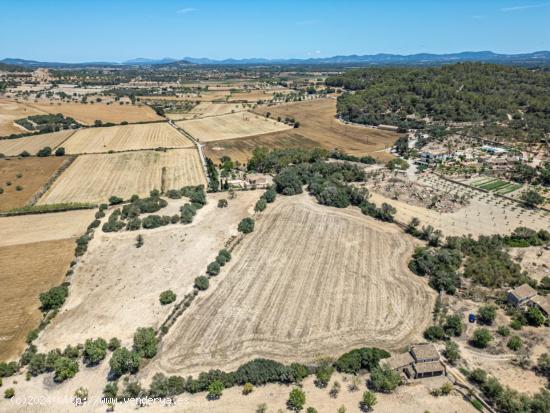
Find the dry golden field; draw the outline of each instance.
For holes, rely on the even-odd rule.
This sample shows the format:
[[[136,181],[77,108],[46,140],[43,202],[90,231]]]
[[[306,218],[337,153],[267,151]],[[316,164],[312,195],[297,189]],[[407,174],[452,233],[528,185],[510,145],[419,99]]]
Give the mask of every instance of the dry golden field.
[[[386,148],[391,147],[398,137],[396,133],[366,127],[347,125],[336,119],[336,99],[317,99],[309,101],[291,103],[274,106],[264,106],[255,110],[259,113],[271,112],[271,117],[276,119],[279,115],[283,119],[288,116],[294,118],[300,122],[300,127],[294,132],[319,143],[322,148],[333,149],[337,148],[347,153],[355,155],[370,155],[383,161],[391,159],[391,155],[382,151]]]
[[[254,149],[258,147],[267,147],[271,149],[277,149],[301,147],[302,148],[311,148],[318,147],[319,143],[295,133],[296,129],[285,132],[277,132],[249,137],[210,142],[206,143],[204,148],[206,156],[210,158],[216,163],[221,156],[228,156],[233,160],[246,164],[250,158]]]
[[[51,156],[38,158],[37,157],[0,159],[0,187],[4,191],[0,196],[0,211],[4,211],[20,207],[25,206],[32,197],[49,179],[67,158]],[[35,139],[33,138],[23,138],[26,139]]]
[[[337,355],[355,347],[373,345],[389,349],[398,349],[420,338],[420,334],[430,322],[435,293],[427,286],[425,280],[412,274],[406,265],[415,245],[398,227],[375,221],[354,210],[339,210],[317,205],[312,197],[305,195],[279,199],[269,207],[257,223],[255,231],[237,246],[232,260],[212,282],[210,289],[196,300],[188,311],[181,316],[166,337],[156,361],[157,367],[169,374],[191,374],[215,368],[230,370],[250,359],[262,357],[283,361],[312,361],[321,356]],[[393,259],[387,259],[389,250]]]
[[[39,294],[62,282],[70,263],[74,256],[75,240],[71,239],[47,241],[0,247],[0,294],[0,360],[7,360],[16,359],[25,348],[25,338],[29,331],[37,327],[41,318],[40,303],[38,298]]]
[[[207,142],[238,138],[291,129],[291,127],[285,124],[248,112],[239,112],[220,116],[216,116],[200,119],[177,122],[178,127],[182,128],[192,136],[202,142]]]
[[[183,113],[179,113],[167,114],[167,117],[174,120],[184,120],[227,114],[234,112],[237,112],[245,110],[243,104],[221,103],[201,102],[194,107],[188,112]]]
[[[58,240],[70,238],[75,238],[83,234],[88,226],[94,220],[94,215],[97,210],[91,209],[81,209],[54,213],[34,214],[6,217],[0,217],[0,247],[54,240]]]
[[[288,93],[288,90],[284,89],[279,90],[255,90],[239,92],[233,93],[229,96],[228,101],[246,101],[250,103],[255,103],[261,100],[265,101],[272,99],[275,93]]]
[[[75,161],[56,181],[52,187],[40,199],[38,204],[47,204],[67,202],[105,202],[111,195],[117,195],[126,199],[135,194],[142,196],[146,195],[153,189],[165,190],[179,188],[188,185],[207,184],[196,148],[164,151],[140,151],[110,154],[81,155]]]
[[[75,132],[72,130],[61,131],[45,134],[34,135],[15,139],[0,139],[0,153],[9,156],[16,156],[25,151],[26,151],[32,155],[34,155],[41,149],[47,146],[53,149],[59,146],[63,146],[62,143]]]
[[[149,124],[142,124],[118,126],[98,128],[90,128],[79,130],[69,139],[64,144],[65,149],[67,154],[96,153],[103,153],[111,151],[117,152],[122,151],[149,149],[153,149],[161,147],[168,148],[189,148],[194,146],[192,142],[167,123],[151,123]]]
[[[86,104],[78,103],[44,103],[41,102],[37,103],[29,103],[28,106],[33,109],[40,111],[54,114],[61,113],[67,117],[71,117],[80,123],[87,125],[93,125],[96,120],[107,122],[119,123],[124,121],[131,122],[136,122],[162,120],[151,108],[143,104],[135,104],[137,105],[126,104],[122,105],[115,103],[108,105],[104,103],[90,103]]]
[[[15,120],[27,117],[32,115],[45,114],[45,112],[29,107],[28,105],[11,100],[5,99],[0,99],[0,136],[8,136],[12,134],[18,134],[28,132],[26,129],[14,123]]]

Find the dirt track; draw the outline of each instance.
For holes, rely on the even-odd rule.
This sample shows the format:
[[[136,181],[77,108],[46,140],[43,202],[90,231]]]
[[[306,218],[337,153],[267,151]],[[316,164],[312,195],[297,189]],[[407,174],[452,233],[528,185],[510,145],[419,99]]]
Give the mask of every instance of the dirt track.
[[[192,310],[181,317],[167,336],[159,357],[151,366],[150,373],[158,367],[166,373],[188,375],[213,368],[230,369],[253,357],[266,357],[282,361],[308,361],[326,355],[337,355],[353,347],[374,345],[390,349],[400,348],[416,339],[430,321],[434,294],[421,279],[413,275],[407,268],[407,260],[414,247],[413,241],[402,234],[398,228],[369,219],[356,210],[338,210],[316,205],[308,195],[277,200],[276,205],[270,205],[257,225],[257,229],[238,246],[230,267],[225,269],[211,288],[193,304]]]

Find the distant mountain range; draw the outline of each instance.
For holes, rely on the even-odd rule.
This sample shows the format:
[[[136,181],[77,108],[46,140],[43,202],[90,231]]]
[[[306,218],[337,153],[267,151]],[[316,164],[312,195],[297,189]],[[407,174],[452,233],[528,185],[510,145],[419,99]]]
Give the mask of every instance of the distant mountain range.
[[[517,54],[500,54],[489,51],[482,51],[478,52],[466,52],[446,54],[431,54],[427,53],[408,55],[387,54],[335,56],[323,58],[289,59],[275,59],[255,58],[214,60],[216,59],[186,57],[179,59],[166,57],[161,59],[137,58],[120,62],[86,62],[78,63],[44,62],[12,58],[4,58],[0,63],[23,66],[30,68],[42,67],[49,68],[78,67],[134,66],[164,66],[162,67],[194,65],[328,65],[369,66],[398,65],[433,65],[449,63],[473,61],[508,64],[541,64],[550,65],[550,51],[539,51],[531,53]]]

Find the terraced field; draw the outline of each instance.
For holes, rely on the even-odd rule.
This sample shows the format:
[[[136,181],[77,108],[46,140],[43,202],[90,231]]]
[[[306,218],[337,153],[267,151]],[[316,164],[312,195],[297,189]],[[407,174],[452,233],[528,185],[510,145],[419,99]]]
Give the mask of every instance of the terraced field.
[[[152,123],[150,124],[144,124],[128,125],[99,128],[89,128],[80,130],[65,142],[64,146],[67,154],[100,153],[139,150],[160,148],[188,148],[193,147],[193,143],[174,128],[166,123]]]
[[[256,230],[243,241],[234,252],[234,257],[210,287],[174,325],[166,337],[156,364],[165,373],[191,374],[215,368],[230,370],[248,359],[266,357],[281,361],[311,361],[320,356],[340,354],[353,347],[374,345],[390,349],[398,348],[416,340],[430,322],[434,294],[421,278],[413,275],[407,268],[407,261],[414,247],[414,242],[394,226],[377,222],[364,216],[358,210],[337,210],[317,205],[308,195],[280,199],[270,206],[258,222]]]
[[[81,155],[76,160],[55,182],[48,192],[41,197],[38,204],[47,204],[69,202],[105,202],[111,195],[117,195],[126,199],[135,194],[142,196],[146,195],[153,189],[166,190],[191,185],[206,184],[206,179],[203,172],[198,153],[195,149],[179,149],[164,152],[160,151],[143,151],[107,154]]]

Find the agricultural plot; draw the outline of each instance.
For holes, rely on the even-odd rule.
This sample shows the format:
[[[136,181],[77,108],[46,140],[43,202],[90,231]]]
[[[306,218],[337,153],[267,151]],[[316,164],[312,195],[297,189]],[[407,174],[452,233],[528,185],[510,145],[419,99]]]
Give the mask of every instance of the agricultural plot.
[[[75,239],[65,239],[7,246],[0,247],[0,284],[3,288],[0,288],[0,360],[7,360],[16,359],[24,349],[26,336],[30,330],[36,328],[41,318],[41,314],[39,310],[39,294],[60,283],[64,276],[74,255]]]
[[[54,114],[61,113],[67,117],[71,117],[80,123],[86,125],[93,125],[96,120],[100,120],[104,122],[120,123],[124,121],[130,122],[138,122],[162,120],[150,107],[142,104],[138,104],[134,105],[113,103],[108,105],[104,103],[90,103],[86,104],[78,103],[52,103],[32,103],[27,106],[40,112],[44,112]]]
[[[90,337],[108,337],[116,336],[128,345],[136,328],[146,326],[158,328],[172,309],[173,305],[161,306],[159,299],[160,293],[170,288],[176,293],[179,300],[192,290],[195,277],[204,272],[207,264],[213,260],[229,238],[237,234],[237,226],[240,220],[249,214],[249,210],[261,195],[261,191],[238,192],[236,199],[229,200],[228,208],[217,208],[217,201],[227,194],[208,194],[206,205],[198,211],[192,223],[187,225],[177,224],[152,230],[108,234],[98,231],[89,245],[87,253],[75,268],[70,295],[64,307],[64,311],[57,316],[39,339],[39,345],[48,349],[65,346],[70,343],[79,343]],[[167,209],[178,210],[187,200],[170,200]],[[144,244],[139,250],[134,246],[137,233],[143,234]],[[159,214],[167,213],[162,209]]]
[[[217,103],[205,102],[201,102],[193,108],[188,112],[182,113],[173,113],[167,114],[167,117],[174,120],[185,120],[205,117],[222,115],[245,110],[243,104]]]
[[[69,130],[54,132],[52,133],[35,135],[14,139],[0,139],[0,153],[9,156],[16,156],[25,151],[32,155],[36,155],[39,150],[47,146],[54,149],[66,141],[68,137],[72,135],[75,131]]]
[[[281,89],[280,91],[276,90],[257,90],[245,91],[233,93],[228,97],[228,102],[237,101],[245,101],[251,103],[255,103],[259,101],[268,101],[272,99],[275,93],[284,93],[289,91],[285,89]]]
[[[135,194],[142,196],[147,195],[153,189],[165,190],[176,189],[189,185],[206,184],[206,179],[204,175],[198,153],[195,149],[180,149],[165,151],[142,151],[108,154],[81,155],[74,162],[56,181],[52,187],[39,200],[39,205],[68,202],[105,202],[111,195],[117,195],[126,199]]]
[[[126,125],[100,128],[90,128],[79,130],[70,138],[64,144],[66,153],[70,154],[115,152],[147,149],[164,148],[189,148],[194,146],[192,142],[167,123],[153,123],[149,124]]]
[[[16,208],[25,206],[37,191],[43,187],[49,179],[58,169],[67,158],[65,157],[53,157],[0,159],[0,188],[2,188],[0,195],[0,211],[5,211]],[[33,137],[22,139],[35,139]]]
[[[297,133],[294,133],[295,129],[283,133],[277,132],[250,137],[210,142],[206,143],[204,148],[206,156],[217,162],[217,160],[223,156],[229,156],[232,160],[241,162],[242,164],[246,164],[250,158],[254,149],[258,147],[267,147],[271,149],[298,148],[314,148],[319,146],[317,142],[302,136]]]
[[[62,212],[38,214],[34,214],[6,217],[0,217],[0,247],[54,240],[60,240],[70,238],[76,238],[82,235],[94,218],[94,215],[97,210],[91,209],[84,209]]]
[[[240,138],[291,129],[289,125],[248,112],[240,112],[221,116],[215,116],[202,119],[192,120],[177,122],[178,127],[183,129],[192,136],[202,142],[218,141],[220,140]]]
[[[523,185],[515,183],[495,178],[488,178],[482,178],[471,182],[471,185],[477,188],[485,190],[494,192],[500,195],[504,195],[515,191],[521,188]]]
[[[397,133],[371,128],[345,124],[336,119],[336,99],[317,99],[312,101],[299,102],[259,108],[257,112],[263,114],[269,111],[273,119],[291,117],[300,122],[300,126],[295,132],[318,143],[322,148],[333,149],[337,148],[347,153],[355,155],[370,155],[383,161],[389,160],[393,157],[383,150],[392,146],[399,136]]]
[[[358,211],[333,209],[315,204],[313,198],[305,195],[278,200],[269,207],[257,223],[255,231],[236,247],[231,263],[225,267],[213,286],[181,316],[165,338],[162,350],[152,366],[170,374],[192,374],[214,368],[230,370],[250,359],[264,357],[286,362],[295,361],[308,362],[323,356],[340,354],[354,347],[373,345],[390,349],[399,348],[419,338],[419,334],[430,322],[435,295],[422,278],[413,275],[407,268],[407,261],[414,248],[414,241],[403,234],[399,228],[367,218]],[[395,259],[387,260],[389,250]]]
[[[18,134],[28,132],[26,129],[14,123],[15,120],[27,117],[27,116],[45,114],[45,112],[34,108],[32,108],[25,104],[6,99],[0,99],[0,136],[8,136],[12,134]]]

